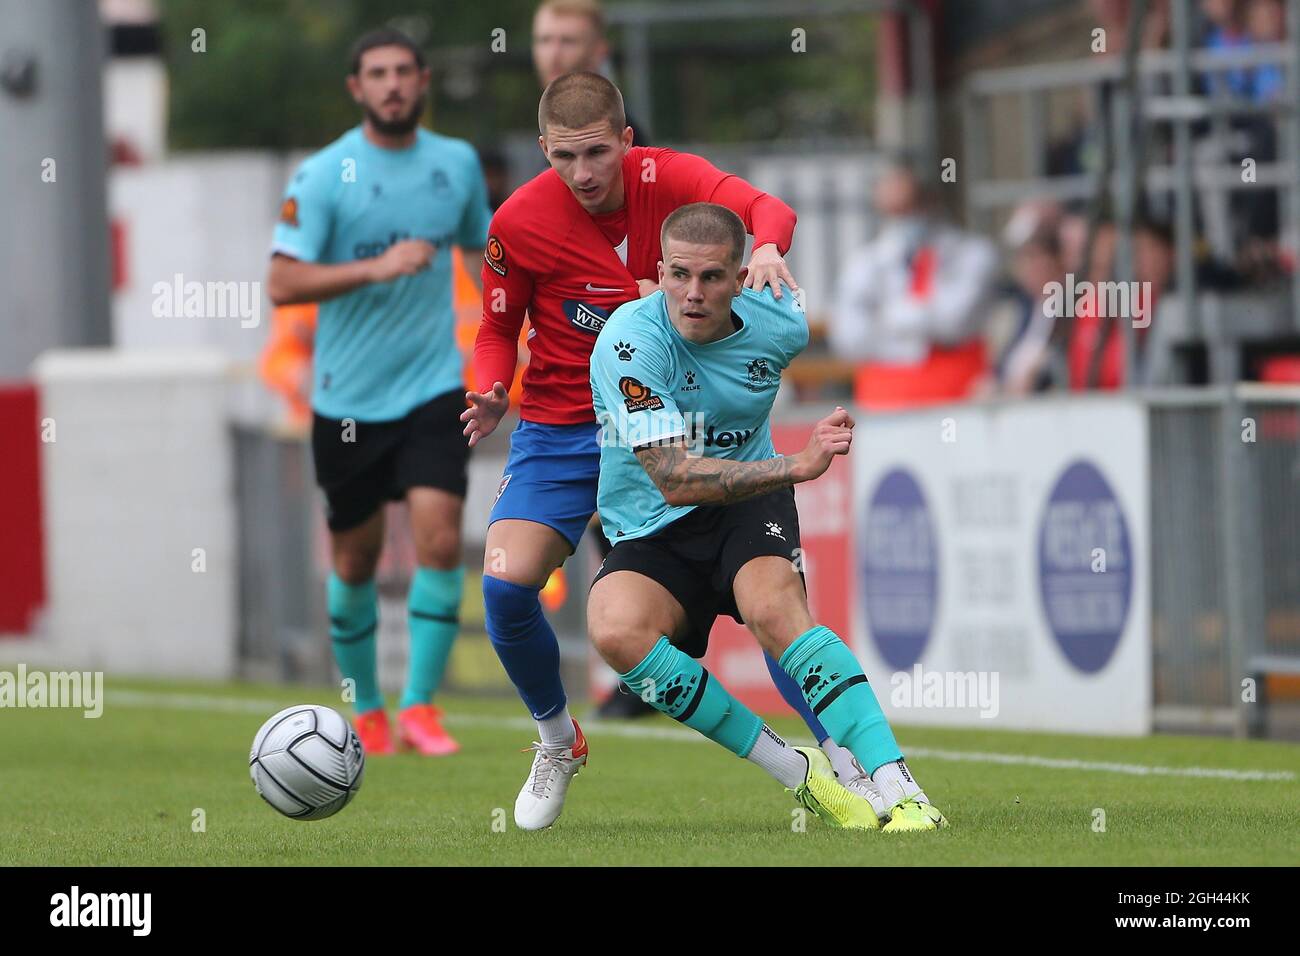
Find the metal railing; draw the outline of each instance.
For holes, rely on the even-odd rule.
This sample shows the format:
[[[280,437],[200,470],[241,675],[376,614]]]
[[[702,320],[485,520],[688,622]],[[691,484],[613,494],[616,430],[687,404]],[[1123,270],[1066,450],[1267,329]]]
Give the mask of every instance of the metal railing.
[[[1091,201],[1095,212],[1106,204],[1117,210],[1116,280],[1131,280],[1133,213],[1139,192],[1172,214],[1175,236],[1176,284],[1171,296],[1199,337],[1205,338],[1196,279],[1195,248],[1199,240],[1194,224],[1199,211],[1210,250],[1223,261],[1235,255],[1230,206],[1234,194],[1255,190],[1277,190],[1279,232],[1294,247],[1300,239],[1300,76],[1300,0],[1287,0],[1291,37],[1287,42],[1227,50],[1196,50],[1192,48],[1193,0],[1173,0],[1173,48],[1123,56],[1095,56],[1084,60],[978,71],[969,78],[962,93],[964,197],[968,225],[988,232],[995,227],[996,214],[1027,198],[1040,197],[1066,202]],[[1086,135],[1103,158],[1097,169],[1074,175],[1046,175],[1050,117],[1068,104],[1085,105],[1092,116]],[[1285,95],[1274,103],[1195,94],[1196,79],[1259,66],[1278,66],[1286,76]],[[1234,157],[1232,120],[1244,118],[1262,119],[1276,125],[1277,158],[1256,162],[1249,177]],[[1271,307],[1287,314],[1286,333],[1300,337],[1300,269],[1292,269],[1289,296],[1275,298]],[[1239,362],[1221,355],[1210,360],[1218,382],[1227,383],[1239,376]],[[1132,365],[1126,382],[1159,385]],[[1129,362],[1137,355],[1131,326],[1124,326]],[[1019,153],[1022,168],[1007,170],[1005,159]],[[1228,328],[1228,340],[1209,345],[1236,350]],[[1018,128],[1004,129],[1007,114],[1016,117]],[[1170,366],[1153,355],[1157,367]],[[1130,32],[1136,34],[1139,24],[1130,22]],[[995,145],[1005,155],[995,159]]]
[[[686,23],[701,24],[768,19],[819,19],[857,13],[874,14],[896,13],[906,18],[912,92],[915,102],[915,116],[909,139],[926,169],[935,168],[936,142],[935,72],[933,58],[933,26],[928,9],[917,0],[804,0],[795,6],[781,0],[705,0],[688,4],[625,3],[611,6],[606,15],[610,25],[619,28],[625,59],[627,105],[634,114],[652,119],[654,113],[653,86],[651,79],[651,31],[655,26]]]
[[[1223,388],[1157,390],[1143,394],[1150,409],[1152,619],[1155,722],[1158,729],[1230,732],[1257,735],[1269,733],[1269,715],[1262,691],[1272,677],[1300,675],[1300,501],[1300,389],[1244,384]]]

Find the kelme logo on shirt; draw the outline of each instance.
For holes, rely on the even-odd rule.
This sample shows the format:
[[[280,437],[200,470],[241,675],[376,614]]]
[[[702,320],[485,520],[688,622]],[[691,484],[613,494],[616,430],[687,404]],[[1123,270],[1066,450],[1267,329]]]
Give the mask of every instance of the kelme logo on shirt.
[[[625,399],[625,405],[629,412],[635,412],[649,410],[659,410],[664,408],[664,404],[661,398],[653,394],[651,390],[637,379],[629,376],[625,376],[620,379],[619,388]]]
[[[564,300],[563,307],[565,314],[573,325],[587,332],[594,334],[599,334],[609,316],[608,311],[597,306],[592,306],[576,300]]]
[[[702,386],[696,383],[696,373],[691,370],[687,370],[684,377],[685,383],[680,390],[685,391],[697,391],[701,390]]]
[[[758,358],[747,363],[748,380],[745,387],[751,391],[756,392],[764,390],[772,384],[773,380],[770,375],[770,371],[766,359]]]

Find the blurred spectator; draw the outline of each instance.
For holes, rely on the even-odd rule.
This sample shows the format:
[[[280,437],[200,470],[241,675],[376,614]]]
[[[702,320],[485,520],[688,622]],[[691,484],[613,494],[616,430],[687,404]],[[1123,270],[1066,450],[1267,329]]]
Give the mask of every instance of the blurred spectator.
[[[1201,11],[1207,21],[1201,45],[1214,51],[1245,49],[1256,45],[1282,43],[1285,39],[1285,15],[1282,0],[1202,0]],[[1213,96],[1230,96],[1257,102],[1269,102],[1278,99],[1285,91],[1285,74],[1282,66],[1276,63],[1250,67],[1236,67],[1210,72],[1202,79],[1206,92]]]
[[[1240,193],[1234,204],[1234,210],[1241,220],[1244,233],[1239,246],[1238,267],[1253,281],[1266,281],[1278,272],[1278,251],[1275,241],[1279,232],[1279,194],[1275,188],[1259,188]],[[1252,44],[1281,43],[1285,38],[1285,20],[1281,0],[1248,0],[1245,25]],[[1240,125],[1247,137],[1247,149],[1257,163],[1273,163],[1279,158],[1277,121],[1271,116],[1246,117]],[[1286,92],[1286,78],[1282,65],[1266,64],[1255,68],[1252,75],[1251,97],[1258,103],[1278,102]]]
[[[595,0],[546,0],[535,11],[532,31],[532,57],[540,85],[543,89],[560,76],[580,70],[597,72],[608,59],[609,49],[604,28],[604,14],[600,3]]]
[[[1131,315],[1102,315],[1099,306],[1110,298],[1101,291],[1101,284],[1113,280],[1117,234],[1114,224],[1106,223],[1099,227],[1095,236],[1088,278],[1095,292],[1074,304],[1074,320],[1070,330],[1068,349],[1069,384],[1072,390],[1096,389],[1113,390],[1125,385],[1125,335],[1119,323],[1142,320],[1135,335],[1139,356],[1160,298],[1171,284],[1173,276],[1173,244],[1170,230],[1165,224],[1144,218],[1135,225],[1133,240],[1133,281],[1137,284],[1129,301]],[[1094,354],[1099,348],[1101,354],[1094,360]]]
[[[1275,241],[1279,231],[1278,190],[1262,186],[1233,191],[1228,202],[1228,224],[1218,226],[1229,231],[1235,261],[1229,264],[1247,281],[1262,281],[1278,273],[1278,252]],[[1243,49],[1262,44],[1277,44],[1285,40],[1285,20],[1281,0],[1202,0],[1201,11],[1207,22],[1202,42],[1207,49],[1222,51]],[[1226,124],[1231,136],[1205,136],[1207,132],[1225,128],[1213,126],[1201,129],[1203,144],[1198,149],[1199,162],[1238,165],[1248,158],[1259,166],[1275,162],[1279,157],[1277,123],[1273,115],[1233,115]],[[1206,95],[1258,103],[1276,102],[1285,92],[1285,74],[1281,65],[1265,65],[1208,72],[1201,80]],[[1202,203],[1202,213],[1213,228],[1223,215],[1211,204]]]
[[[1079,94],[1070,109],[1070,126],[1066,132],[1052,139],[1046,150],[1046,172],[1050,177],[1098,172],[1102,165],[1102,145],[1098,138],[1096,101],[1089,95]],[[1126,48],[1133,0],[1090,0],[1089,11],[1097,24],[1104,32],[1105,46],[1098,56],[1120,56]],[[1169,33],[1171,12],[1169,0],[1151,0],[1141,25],[1139,51],[1156,50],[1165,46]],[[1154,75],[1139,75],[1138,82],[1142,93],[1149,96],[1167,93],[1167,79]],[[1099,89],[1101,111],[1106,114],[1110,112],[1111,87],[1104,86]],[[1153,131],[1144,130],[1147,136]]]
[[[599,0],[546,0],[537,9],[533,20],[532,51],[534,65],[542,90],[561,75],[581,70],[601,73],[612,79],[609,61],[610,49],[606,34],[603,8]],[[649,131],[627,113],[626,122],[634,131],[634,146],[649,146]]]
[[[1244,6],[1241,0],[1201,0],[1201,11],[1206,21],[1206,27],[1202,42],[1203,46],[1212,51],[1225,51],[1247,47],[1251,42],[1246,30],[1243,14]],[[1227,70],[1217,70],[1207,75],[1205,82],[1208,93],[1213,96],[1224,96],[1249,97],[1252,93],[1252,78],[1250,68],[1235,67]]]
[[[964,399],[989,369],[981,330],[996,286],[997,256],[992,242],[941,222],[931,215],[923,189],[914,173],[903,164],[893,164],[883,172],[875,184],[874,203],[883,223],[878,236],[850,257],[842,273],[836,301],[828,327],[831,346],[840,357],[863,361],[855,376],[854,401],[867,408],[885,409]]]
[[[1052,339],[1057,317],[1047,306],[1050,283],[1064,281],[1066,272],[1062,234],[1065,220],[1059,205],[1052,201],[1032,200],[1023,204],[1014,211],[1004,231],[1004,242],[1011,254],[1011,269],[1014,285],[1013,294],[1018,307],[1017,325],[1009,343],[1000,356],[997,367],[998,385],[1004,394],[1022,396],[1049,388]]]
[[[1252,43],[1265,44],[1282,43],[1285,39],[1285,21],[1284,10],[1281,0],[1250,0],[1246,16],[1246,29]],[[1281,64],[1266,64],[1255,68],[1252,87],[1253,98],[1260,103],[1279,100],[1285,92],[1285,73]]]
[[[1127,43],[1129,24],[1134,0],[1090,0],[1089,9],[1097,24],[1106,31],[1106,54],[1121,54]],[[1171,13],[1169,0],[1151,0],[1141,25],[1140,50],[1158,49],[1163,46],[1168,36]]]

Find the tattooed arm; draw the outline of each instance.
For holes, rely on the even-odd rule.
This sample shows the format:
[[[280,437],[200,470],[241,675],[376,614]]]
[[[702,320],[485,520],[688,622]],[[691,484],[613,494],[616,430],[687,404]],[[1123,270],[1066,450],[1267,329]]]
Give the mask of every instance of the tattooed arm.
[[[780,456],[762,461],[734,461],[688,455],[685,443],[650,446],[636,450],[638,459],[670,505],[727,504],[769,492],[796,483],[791,458]]]
[[[761,461],[735,461],[689,455],[684,441],[666,445],[652,445],[636,450],[638,459],[669,505],[721,505],[733,503],[818,477],[828,469],[833,456],[847,454],[851,442],[853,421],[844,409],[838,407],[834,413],[816,424],[808,444],[803,451],[790,456],[779,456]]]

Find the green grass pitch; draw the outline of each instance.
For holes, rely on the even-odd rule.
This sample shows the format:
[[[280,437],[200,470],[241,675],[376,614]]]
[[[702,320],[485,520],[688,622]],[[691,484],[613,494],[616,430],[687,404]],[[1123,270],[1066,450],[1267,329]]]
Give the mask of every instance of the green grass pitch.
[[[0,710],[0,805],[4,811],[0,865],[735,865],[981,865],[1283,865],[1300,858],[1300,748],[1290,744],[1181,737],[1118,739],[1048,734],[898,728],[898,735],[916,776],[953,824],[946,832],[895,836],[830,830],[811,817],[801,829],[790,797],[762,772],[659,716],[631,725],[586,724],[592,759],[573,784],[564,816],[549,832],[525,833],[514,829],[510,809],[529,766],[530,723],[514,701],[477,698],[442,700],[464,751],[448,759],[406,755],[368,760],[363,787],[354,802],[332,819],[305,823],[282,818],[256,795],[247,770],[248,747],[260,723],[279,707],[306,702],[332,704],[329,691],[265,686],[110,681],[103,716],[92,720],[67,710]],[[1135,773],[1097,767],[1098,763],[1176,770]],[[795,719],[777,719],[775,729],[801,739]],[[202,809],[206,830],[194,831],[194,810]],[[1096,832],[1097,810],[1104,811],[1104,832]],[[1222,771],[1259,771],[1242,779]],[[1199,776],[1189,768],[1207,768],[1217,775]]]

